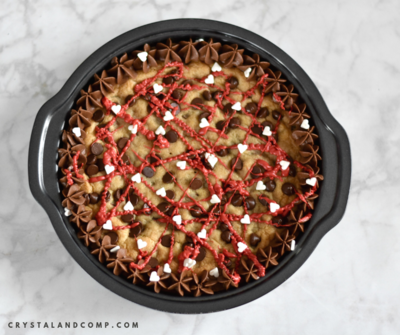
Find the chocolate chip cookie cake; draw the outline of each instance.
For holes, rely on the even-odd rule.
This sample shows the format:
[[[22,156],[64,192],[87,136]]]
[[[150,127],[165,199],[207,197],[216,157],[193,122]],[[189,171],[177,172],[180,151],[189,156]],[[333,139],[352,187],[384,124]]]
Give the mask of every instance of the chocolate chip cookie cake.
[[[64,214],[75,227],[79,238],[95,257],[117,276],[121,276],[135,285],[140,285],[158,293],[199,296],[212,294],[257,280],[279,263],[282,256],[296,249],[296,240],[307,228],[307,223],[312,216],[318,188],[323,178],[319,171],[320,159],[318,137],[305,105],[293,86],[268,61],[235,45],[224,44],[212,39],[175,41],[169,39],[154,45],[145,44],[142,50],[135,50],[112,59],[110,66],[94,76],[92,82],[81,91],[62,134],[58,163]]]

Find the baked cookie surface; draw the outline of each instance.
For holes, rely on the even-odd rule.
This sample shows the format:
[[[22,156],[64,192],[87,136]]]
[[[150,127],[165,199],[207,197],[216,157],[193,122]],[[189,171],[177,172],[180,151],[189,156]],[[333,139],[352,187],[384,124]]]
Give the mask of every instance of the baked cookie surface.
[[[165,44],[161,43],[152,48],[146,44],[142,50],[113,59],[111,67],[97,76],[86,91],[82,90],[75,109],[71,111],[68,127],[63,133],[59,164],[65,213],[76,226],[78,235],[97,257],[117,275],[124,276],[135,284],[145,285],[157,292],[163,291],[181,295],[190,294],[197,296],[228,289],[263,276],[268,268],[277,265],[281,256],[295,248],[295,239],[303,232],[312,213],[319,183],[323,178],[319,173],[318,137],[310,123],[305,104],[300,103],[292,85],[287,85],[280,72],[271,70],[268,62],[260,60],[258,55],[246,56],[237,46],[223,45],[213,41],[203,42],[182,41],[178,45],[169,40]]]

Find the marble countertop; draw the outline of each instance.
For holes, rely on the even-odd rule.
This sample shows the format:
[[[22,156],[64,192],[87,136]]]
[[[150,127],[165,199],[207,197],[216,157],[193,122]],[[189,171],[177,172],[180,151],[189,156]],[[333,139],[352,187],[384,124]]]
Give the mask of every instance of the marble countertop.
[[[0,255],[0,334],[44,334],[43,329],[15,329],[15,322],[98,322],[139,321],[139,329],[63,329],[56,332],[61,334],[124,333],[147,334],[282,334],[398,334],[400,329],[399,288],[400,258],[400,201],[397,197],[400,181],[397,173],[400,169],[400,112],[400,67],[398,62],[400,47],[399,0],[302,1],[159,1],[29,1],[3,1],[0,13],[0,98],[1,112],[0,133],[1,173],[0,212],[1,232]],[[132,303],[107,290],[95,281],[73,261],[57,237],[44,210],[35,202],[28,187],[27,170],[28,143],[36,114],[43,103],[56,94],[68,77],[86,57],[109,40],[126,31],[154,21],[182,17],[194,17],[220,20],[246,28],[272,41],[295,59],[316,83],[333,115],[342,124],[350,138],[353,162],[352,186],[347,211],[340,224],[325,236],[307,262],[285,283],[267,295],[239,308],[208,315],[176,315],[154,311]]]

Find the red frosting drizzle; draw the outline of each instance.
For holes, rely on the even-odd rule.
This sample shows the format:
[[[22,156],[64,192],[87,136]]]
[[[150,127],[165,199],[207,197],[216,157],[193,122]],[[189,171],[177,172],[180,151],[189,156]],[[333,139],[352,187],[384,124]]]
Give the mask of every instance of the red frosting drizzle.
[[[225,100],[233,104],[237,102],[227,95],[234,93],[242,95],[242,101],[251,96],[260,85],[264,88],[269,84],[265,80],[269,74],[262,75],[254,87],[246,92],[231,92],[230,85],[227,81],[223,90],[214,84],[205,85],[205,77],[200,79],[201,85],[187,83],[178,85],[177,80],[171,84],[161,84],[165,88],[169,88],[168,93],[160,92],[156,98],[154,94],[153,85],[157,79],[172,76],[176,79],[183,79],[183,64],[179,62],[171,62],[163,67],[154,77],[146,79],[135,86],[135,95],[121,107],[120,112],[111,119],[104,128],[96,128],[96,137],[100,140],[108,140],[103,158],[104,165],[114,166],[114,171],[103,176],[88,178],[90,183],[105,181],[105,186],[101,198],[101,205],[96,217],[98,224],[102,225],[113,217],[128,214],[142,215],[150,211],[157,213],[160,217],[157,221],[166,223],[165,230],[150,253],[139,250],[138,260],[145,260],[142,264],[130,263],[131,268],[143,269],[155,252],[169,226],[173,226],[169,256],[166,263],[170,264],[173,258],[173,250],[175,231],[179,230],[193,239],[194,247],[186,246],[178,258],[180,271],[184,270],[183,262],[187,258],[196,259],[201,245],[209,250],[220,268],[226,271],[236,284],[241,280],[237,271],[241,257],[245,255],[254,262],[260,277],[265,276],[265,269],[248,247],[241,254],[238,250],[237,243],[245,243],[246,225],[242,237],[232,228],[231,221],[239,221],[244,217],[226,213],[228,206],[232,202],[233,195],[229,198],[224,206],[220,205],[220,214],[215,213],[215,208],[209,212],[200,203],[187,194],[188,190],[179,185],[173,176],[175,184],[184,192],[179,201],[163,198],[176,208],[171,216],[164,214],[141,193],[130,178],[148,166],[154,169],[160,165],[165,168],[166,163],[179,160],[186,161],[186,169],[197,169],[204,175],[211,196],[201,201],[209,200],[214,193],[221,199],[224,193],[230,191],[242,195],[244,202],[249,193],[246,189],[264,178],[281,179],[289,174],[289,167],[284,171],[279,163],[288,157],[287,153],[277,144],[273,136],[264,137],[250,131],[254,125],[262,126],[257,120],[255,116],[260,108],[264,96],[262,92],[257,111],[254,115],[247,113],[243,105],[240,112],[251,118],[252,122],[249,128],[238,126],[247,133],[242,144],[246,144],[250,134],[262,140],[262,144],[248,144],[247,150],[255,150],[276,155],[276,163],[274,167],[259,158],[248,171],[243,181],[231,180],[234,168],[233,166],[227,179],[219,178],[215,173],[204,166],[200,155],[207,153],[214,155],[218,160],[217,164],[221,164],[228,169],[215,153],[223,149],[237,149],[237,144],[229,147],[217,145],[220,138],[228,138],[224,132],[231,118],[236,114],[235,109],[226,120],[224,129],[218,130],[210,126],[199,130],[192,129],[184,122],[176,117],[168,122],[163,120],[166,111],[170,111],[175,117],[178,108],[171,105],[170,100],[181,105],[181,110],[200,107],[184,101],[187,94],[179,100],[172,98],[172,92],[176,89],[188,91],[213,88],[221,93],[214,106],[200,105],[202,109],[211,112],[207,122],[211,123],[217,108],[223,109],[222,101]],[[143,158],[131,149],[141,162],[141,166],[126,165],[122,158],[137,134],[132,134],[120,154],[109,129],[118,117],[133,126],[137,126],[137,132],[154,142],[147,157]],[[162,120],[164,129],[168,127],[178,133],[179,138],[187,147],[187,152],[167,159],[160,159],[155,155],[161,149],[168,148],[170,144],[164,136],[158,135],[146,128],[146,123],[151,114]],[[317,188],[316,184],[309,192],[302,194],[296,190],[297,197],[289,204],[280,208],[273,213],[269,210],[262,213],[249,214],[245,205],[244,210],[252,222],[263,223],[279,227],[286,226],[260,219],[264,214],[286,216],[299,201],[307,203],[306,199],[314,193]],[[236,253],[227,252],[227,250],[217,251],[208,244],[207,239],[220,222],[225,223],[232,234],[232,244]],[[112,210],[106,212],[106,196],[113,177],[120,175],[125,179],[127,187]],[[130,103],[141,96],[147,99],[151,108],[149,115],[141,119],[136,119],[126,113]],[[116,208],[125,200],[131,189],[144,201],[145,209],[117,212]],[[204,217],[182,221],[181,226],[171,219],[179,214],[179,209],[190,209],[197,205],[203,211]],[[201,223],[203,229],[209,227],[206,239],[199,238],[196,234],[185,229],[186,225],[194,222]],[[175,128],[174,123],[182,128],[185,133],[201,144],[202,148],[195,150],[180,132]],[[261,165],[266,171],[257,178],[246,180],[255,164]],[[232,274],[226,266],[224,261],[227,258],[236,258],[236,267]],[[117,105],[104,96],[102,103],[107,110],[107,116],[112,112],[112,106]],[[204,136],[209,131],[217,133],[219,138],[213,143]],[[113,227],[113,230],[131,229],[140,223],[135,222],[125,226]],[[314,171],[294,161],[295,166],[310,173],[310,178],[314,176]],[[77,177],[83,177],[78,173],[77,162],[79,152],[73,158],[73,167]],[[212,73],[214,77],[230,78],[221,71]],[[157,191],[142,178],[142,183],[153,192]],[[176,68],[176,73],[164,74],[165,69]],[[210,183],[209,174],[222,184]],[[274,93],[275,101],[283,105],[281,98]],[[268,204],[275,201],[265,196],[261,196]],[[149,157],[154,157],[157,161],[151,164],[147,161]],[[281,119],[271,131],[275,135]],[[307,214],[302,220],[310,220],[311,214]],[[68,184],[71,175],[67,173]],[[191,201],[182,202],[185,198]]]

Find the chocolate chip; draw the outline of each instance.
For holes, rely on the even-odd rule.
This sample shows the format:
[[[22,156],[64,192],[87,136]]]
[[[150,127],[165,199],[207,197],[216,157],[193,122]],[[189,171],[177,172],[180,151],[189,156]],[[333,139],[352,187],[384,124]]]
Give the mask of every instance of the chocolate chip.
[[[172,85],[170,84],[174,83],[175,80],[174,79],[171,75],[170,77],[167,77],[163,78],[163,83],[167,85]]]
[[[194,98],[191,102],[192,105],[194,105],[198,106],[202,104],[203,104],[203,100],[201,98],[197,97],[198,98]]]
[[[239,125],[241,125],[241,119],[237,117],[233,117],[230,121],[229,123],[229,127],[232,128],[238,128]]]
[[[207,101],[211,101],[212,100],[212,96],[210,92],[211,91],[207,91],[207,90],[202,93],[203,98]]]
[[[164,235],[161,240],[161,244],[165,247],[169,248],[171,246],[172,240],[172,236],[170,235]]]
[[[224,149],[226,148],[222,149],[218,151],[216,151],[217,155],[222,156],[220,157],[225,157],[228,153],[228,149]]]
[[[158,203],[157,208],[163,213],[167,213],[168,211],[171,207],[170,203],[166,202],[163,202],[159,204]]]
[[[124,149],[125,146],[129,140],[129,138],[123,137],[119,139],[117,145],[120,150]]]
[[[284,220],[282,216],[278,215],[272,218],[272,223],[279,225],[280,225],[284,224]]]
[[[93,165],[89,165],[86,169],[86,174],[90,177],[98,173],[99,170],[97,165],[91,164]]]
[[[225,114],[229,114],[233,112],[232,105],[231,103],[227,103],[225,106],[224,104],[223,111]]]
[[[170,104],[173,109],[177,108],[175,111],[175,115],[178,115],[179,114],[181,110],[180,109],[180,105],[175,102],[174,102],[170,103]]]
[[[129,195],[129,199],[133,206],[136,206],[138,204],[139,200],[140,199],[138,195],[134,193],[133,193]]]
[[[212,94],[214,100],[216,101],[219,99],[217,98],[222,99],[223,95],[223,93],[219,91],[217,91]]]
[[[210,205],[208,209],[209,214],[212,210],[213,212],[213,214],[220,214],[221,212],[220,206],[217,204],[213,204],[215,205]]]
[[[250,196],[245,199],[245,205],[248,210],[251,210],[255,208],[256,204],[256,202],[254,198]]]
[[[130,228],[129,235],[129,237],[133,238],[136,237],[141,234],[143,227],[142,223],[140,221],[139,224],[136,226],[132,228]]]
[[[166,197],[172,200],[175,198],[175,192],[172,190],[167,190],[166,193]]]
[[[238,79],[237,78],[232,76],[233,77],[231,77],[227,80],[230,84],[230,88],[233,89],[237,88],[237,87],[239,83]]]
[[[183,96],[183,94],[177,89],[172,93],[172,97],[176,100],[180,100]]]
[[[225,266],[228,268],[232,267],[233,263],[234,264],[230,258],[225,258]]]
[[[103,147],[99,142],[98,144],[97,142],[92,144],[91,149],[92,154],[97,155],[95,156],[102,154],[103,152]]]
[[[248,103],[245,107],[246,112],[251,114],[255,114],[257,110],[257,104],[253,103],[255,102],[252,102]]]
[[[250,245],[253,246],[257,246],[258,244],[261,240],[261,238],[257,235],[253,233],[250,236]]]
[[[105,201],[108,202],[109,202],[111,197],[111,194],[108,190],[106,193]]]
[[[254,166],[251,172],[251,177],[253,178],[257,178],[261,177],[261,176],[265,171],[265,170],[262,166],[257,164],[257,165]]]
[[[125,99],[125,104],[135,96],[132,95],[128,95]],[[132,107],[135,103],[135,99],[133,99],[129,105],[129,107]]]
[[[98,166],[99,170],[99,172],[101,172],[105,170],[103,161],[100,159],[99,159],[96,164]]]
[[[150,178],[154,176],[155,172],[151,167],[147,166],[143,168],[142,173],[142,174],[148,178]]]
[[[115,232],[110,232],[105,235],[108,236],[111,238],[111,244],[115,244],[114,245],[118,242],[119,238],[118,234]]]
[[[207,118],[212,114],[208,112],[202,112],[199,116],[198,118],[200,122],[202,118],[208,119]]]
[[[229,230],[226,230],[221,233],[221,239],[227,243],[230,243],[231,242],[231,238],[232,234]]]
[[[231,167],[232,169],[234,165],[234,169],[240,171],[238,170],[242,170],[243,166],[243,162],[240,158],[236,157],[234,157],[233,159],[232,157],[231,163]],[[236,162],[236,166],[235,164]]]
[[[222,129],[223,129],[225,125],[225,121],[224,120],[220,120],[222,121],[218,121],[216,124],[216,127],[217,129],[222,131]]]
[[[292,163],[289,167],[289,176],[294,177],[296,176],[297,172],[296,166],[293,164]]]
[[[156,157],[158,157],[158,159],[153,156],[148,157],[148,162],[151,164],[158,163],[161,158],[159,155],[155,154]]]
[[[152,214],[152,210],[151,210],[149,205],[146,203],[143,205],[143,209],[145,209],[145,213],[148,215],[151,215]]]
[[[280,116],[280,112],[276,110],[275,109],[272,113],[272,117],[276,120],[278,120]]]
[[[273,192],[276,186],[276,184],[274,180],[270,179],[268,179],[268,180],[264,182],[265,187],[266,185],[266,190],[269,192]]]
[[[124,192],[124,190],[122,189],[118,189],[114,194],[114,198],[115,200],[119,200],[121,196]]]
[[[268,116],[269,115],[269,111],[267,107],[262,107],[257,114],[257,117],[260,118],[264,118]]]
[[[90,197],[89,194],[85,193],[84,196],[85,200],[84,204],[85,206],[89,205],[90,201]]]
[[[258,198],[259,201],[262,205],[267,207],[268,206],[268,202],[263,198],[262,199],[261,194]]]
[[[123,163],[127,165],[131,164],[130,163],[129,157],[128,157],[126,153],[121,157],[123,158],[121,158]]]
[[[100,109],[96,111],[95,111],[92,117],[92,120],[96,122],[100,122],[104,119],[105,115],[104,111]]]
[[[220,223],[218,227],[222,232],[228,230],[229,230],[229,229],[228,225],[224,223]]]
[[[194,243],[190,242],[187,242],[182,245],[182,249],[186,248],[184,247],[186,246],[190,246],[188,247],[193,248],[194,247]]]
[[[190,212],[193,217],[199,218],[203,216],[203,214],[202,209],[198,206],[193,206],[192,208],[191,206]]]
[[[287,182],[282,185],[282,192],[286,195],[290,196],[294,194],[295,193],[295,189],[293,184]]]
[[[204,247],[200,247],[199,249],[199,253],[196,258],[196,260],[195,258],[196,262],[200,262],[205,258],[206,254],[206,248]]]
[[[203,184],[201,180],[197,178],[196,178],[191,182],[190,187],[191,189],[196,190],[202,187]]]
[[[94,193],[89,194],[90,202],[90,204],[96,204],[99,200],[100,197],[99,194],[94,192]]]
[[[174,130],[170,130],[165,134],[165,138],[169,141],[167,142],[174,143],[178,140],[178,136],[177,132],[174,131]]]
[[[232,199],[231,204],[236,207],[239,207],[243,205],[243,196],[240,194],[235,194]]]
[[[159,264],[158,260],[156,259],[158,258],[152,257],[151,257],[148,262],[148,265],[152,268],[156,268]]]
[[[174,180],[173,176],[168,172],[166,172],[163,177],[162,179],[164,184],[165,183],[168,184],[168,183],[172,183]]]
[[[132,222],[134,218],[133,214],[126,214],[121,216],[121,220],[126,223],[128,223]]]
[[[263,127],[257,124],[254,124],[251,128],[251,130],[254,134],[259,135],[261,135],[263,131]]]
[[[87,158],[87,163],[88,165],[95,164],[96,164],[97,160],[97,156],[93,154],[90,154]]]

